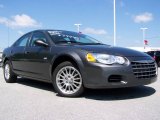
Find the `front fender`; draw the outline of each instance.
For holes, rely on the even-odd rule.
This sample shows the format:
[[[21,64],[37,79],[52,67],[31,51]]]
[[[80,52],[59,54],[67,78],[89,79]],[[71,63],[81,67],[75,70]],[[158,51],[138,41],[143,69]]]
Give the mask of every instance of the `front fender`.
[[[77,53],[79,52],[69,51],[66,51],[62,52],[58,54],[53,57],[51,62],[50,71],[52,71],[52,67],[54,64],[57,58],[58,60],[59,57],[66,56],[72,59],[73,61],[74,59],[74,61],[77,65],[79,69],[82,76],[84,84],[85,84],[85,80],[83,79],[87,79],[85,78],[86,74],[84,67],[83,58],[84,60],[83,56],[85,56],[84,53],[79,53],[81,52]],[[52,72],[50,72],[51,74],[52,77]]]

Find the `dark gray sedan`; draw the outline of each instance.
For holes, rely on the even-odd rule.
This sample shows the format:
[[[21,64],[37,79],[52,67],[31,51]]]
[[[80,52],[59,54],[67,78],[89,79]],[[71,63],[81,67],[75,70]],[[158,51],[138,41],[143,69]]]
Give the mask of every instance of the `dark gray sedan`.
[[[71,97],[79,96],[84,90],[84,88],[110,88],[129,87],[142,85],[146,85],[156,81],[157,77],[157,65],[154,59],[153,59],[147,54],[125,48],[115,47],[103,44],[96,40],[86,35],[79,33],[72,32],[59,30],[37,30],[28,33],[24,35],[20,38],[10,47],[5,49],[2,57],[4,73],[4,77],[7,83],[16,82],[17,76],[19,76],[52,83],[57,93],[62,96]]]

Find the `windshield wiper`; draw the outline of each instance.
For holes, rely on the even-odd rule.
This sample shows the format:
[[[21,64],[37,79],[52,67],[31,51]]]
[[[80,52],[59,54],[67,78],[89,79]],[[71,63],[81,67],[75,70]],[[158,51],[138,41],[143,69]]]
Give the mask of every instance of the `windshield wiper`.
[[[73,44],[86,45],[102,45],[102,43],[85,43],[74,41],[70,41],[60,40],[62,41],[57,41],[54,43],[59,44]]]
[[[104,45],[101,43],[82,43],[85,45]]]
[[[59,44],[64,43],[71,44],[73,43],[78,44],[82,44],[80,42],[72,41],[67,41],[63,40],[65,41],[57,41],[54,43]]]

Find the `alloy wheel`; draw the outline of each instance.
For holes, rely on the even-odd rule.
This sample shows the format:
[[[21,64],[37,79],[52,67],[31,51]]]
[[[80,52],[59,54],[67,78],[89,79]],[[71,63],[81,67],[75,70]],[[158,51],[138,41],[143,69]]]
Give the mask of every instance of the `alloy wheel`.
[[[82,79],[81,75],[77,69],[71,66],[66,66],[62,68],[61,68],[58,72],[56,76],[56,82],[57,86],[62,93],[66,94],[70,95],[68,94],[73,94],[75,93],[81,88],[82,84]]]
[[[9,79],[10,77],[10,68],[9,64],[6,64],[4,70],[4,75],[6,79]]]

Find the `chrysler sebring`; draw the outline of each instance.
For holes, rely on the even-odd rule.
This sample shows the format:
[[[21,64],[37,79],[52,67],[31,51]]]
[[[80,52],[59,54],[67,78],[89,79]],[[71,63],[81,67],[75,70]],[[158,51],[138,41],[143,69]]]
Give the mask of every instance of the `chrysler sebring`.
[[[153,59],[148,55],[144,53],[129,49],[125,48],[115,47],[104,44],[88,36],[81,33],[59,30],[37,30],[28,33],[19,38],[11,47],[7,48],[3,51],[2,60],[3,64],[4,76],[6,82],[11,83],[16,82],[17,76],[52,83],[57,93],[62,96],[70,97],[74,97],[78,96],[82,94],[85,88],[92,88],[96,89],[105,88],[134,87],[132,86],[146,85],[155,82],[157,78],[157,65],[154,59]]]

